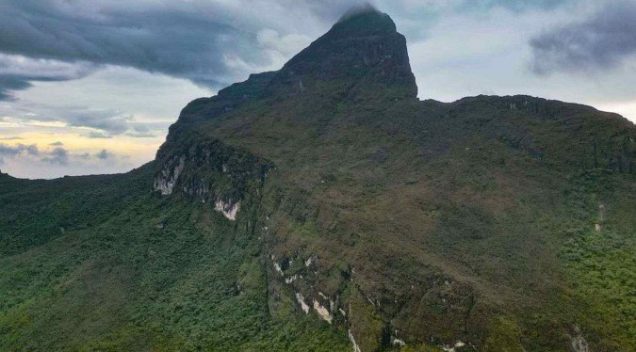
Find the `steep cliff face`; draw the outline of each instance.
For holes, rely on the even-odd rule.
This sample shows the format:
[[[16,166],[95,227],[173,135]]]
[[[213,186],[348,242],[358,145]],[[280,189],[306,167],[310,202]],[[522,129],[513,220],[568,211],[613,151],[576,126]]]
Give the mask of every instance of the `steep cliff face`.
[[[241,210],[241,201],[259,199],[268,171],[272,168],[272,164],[246,151],[229,146],[218,140],[199,139],[195,137],[188,140],[184,138],[177,143],[168,143],[164,144],[158,154],[157,160],[159,168],[155,176],[153,185],[155,189],[165,196],[175,193],[185,195],[194,200],[210,204],[216,211],[220,212],[228,219],[234,221]]]

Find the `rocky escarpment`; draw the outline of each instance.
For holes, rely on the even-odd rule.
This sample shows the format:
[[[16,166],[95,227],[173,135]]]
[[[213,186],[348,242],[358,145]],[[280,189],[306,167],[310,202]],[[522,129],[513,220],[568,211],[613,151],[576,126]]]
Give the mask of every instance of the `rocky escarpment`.
[[[179,143],[166,143],[159,151],[157,161],[159,166],[154,179],[154,189],[163,195],[182,194],[192,199],[211,204],[215,210],[221,213],[230,220],[235,220],[241,207],[241,203],[245,198],[257,196],[264,184],[268,171],[272,168],[272,164],[243,150],[225,144],[217,140],[200,140],[193,138]]]

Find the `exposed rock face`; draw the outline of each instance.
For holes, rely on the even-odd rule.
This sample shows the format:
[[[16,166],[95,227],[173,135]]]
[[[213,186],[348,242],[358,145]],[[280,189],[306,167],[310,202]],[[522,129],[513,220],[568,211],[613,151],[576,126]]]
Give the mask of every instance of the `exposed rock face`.
[[[236,216],[240,208],[240,201],[233,204],[231,203],[226,203],[222,200],[217,200],[215,203],[215,210],[221,212],[224,216],[230,220],[236,220]]]
[[[572,352],[590,352],[589,344],[583,335],[579,327],[578,326],[574,326],[573,330],[574,334],[570,337],[571,339],[571,348]]]
[[[309,307],[306,303],[303,295],[299,293],[295,293],[296,298],[298,303],[300,304],[302,311],[306,314],[310,313],[309,312]]]
[[[590,352],[587,341],[581,336],[577,336],[572,338],[572,342],[571,343],[573,352]]]
[[[188,142],[176,143],[166,143],[158,154],[160,162],[160,168],[155,177],[154,188],[163,195],[170,195],[177,192],[213,205],[214,209],[231,221],[235,221],[241,206],[241,201],[249,194],[261,188],[271,164],[245,151],[231,147],[217,140],[206,141],[194,138]]]
[[[313,305],[314,309],[319,316],[330,324],[332,323],[333,318],[329,310],[323,306],[315,299],[314,298]]]
[[[353,351],[356,352],[362,352],[356,341],[354,336],[353,335],[349,329],[348,333],[348,337],[351,342],[353,347]]]
[[[172,194],[175,185],[180,175],[183,170],[185,163],[185,158],[181,156],[177,158],[178,161],[175,166],[174,160],[173,160],[165,165],[161,170],[159,176],[155,178],[154,189],[160,191],[162,195],[168,195]]]

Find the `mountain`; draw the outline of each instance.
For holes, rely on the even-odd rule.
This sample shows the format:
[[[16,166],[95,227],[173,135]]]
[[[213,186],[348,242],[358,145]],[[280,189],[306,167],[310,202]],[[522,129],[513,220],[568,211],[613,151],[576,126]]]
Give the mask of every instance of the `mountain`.
[[[196,99],[184,108],[153,162],[125,174],[28,181],[0,175],[0,343],[0,350],[15,351],[450,351],[636,351],[636,126],[620,116],[586,106],[526,96],[476,96],[449,103],[418,99],[404,38],[386,14],[367,9],[346,14],[332,29],[275,72],[255,74],[209,98]]]

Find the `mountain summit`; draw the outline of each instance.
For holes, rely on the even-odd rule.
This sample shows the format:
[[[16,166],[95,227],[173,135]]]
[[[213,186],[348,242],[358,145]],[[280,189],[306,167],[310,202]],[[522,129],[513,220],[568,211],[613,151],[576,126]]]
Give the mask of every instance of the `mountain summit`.
[[[320,89],[321,82],[339,83],[350,89],[359,91],[377,89],[394,90],[392,97],[417,97],[417,87],[410,67],[405,38],[396,31],[396,26],[389,16],[372,8],[368,8],[347,14],[325,34],[289,61],[276,76],[273,80],[274,85],[280,84],[298,92],[309,90]]]
[[[48,181],[21,180],[0,174],[0,350],[5,351],[455,351],[575,352],[636,350],[636,216],[636,127],[622,117],[586,106],[526,96],[476,96],[449,103],[418,99],[404,38],[387,15],[368,9],[349,12],[325,34],[275,72],[261,73],[223,89],[216,96],[193,100],[182,111],[154,161],[126,174],[71,177]]]

